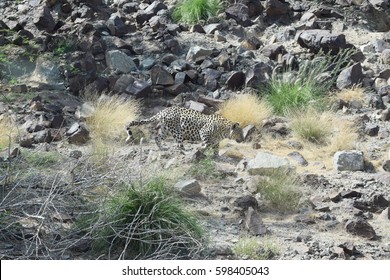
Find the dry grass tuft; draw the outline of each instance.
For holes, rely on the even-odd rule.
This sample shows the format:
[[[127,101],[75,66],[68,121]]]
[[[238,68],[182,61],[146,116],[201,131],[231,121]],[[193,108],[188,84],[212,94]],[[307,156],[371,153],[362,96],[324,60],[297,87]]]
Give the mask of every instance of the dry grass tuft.
[[[336,117],[338,116],[330,116],[330,122],[332,127],[332,131],[330,139],[328,145],[324,146],[322,150],[328,155],[333,156],[334,153],[341,150],[348,150],[357,148],[358,133],[356,131],[352,122],[347,120],[343,120]]]
[[[140,105],[138,101],[134,100],[125,100],[118,96],[103,96],[96,100],[92,100],[95,110],[91,117],[87,118],[86,122],[90,128],[93,153],[94,155],[103,157],[107,156],[110,152],[125,136],[125,125],[129,122],[137,118],[139,114],[139,109]]]
[[[15,138],[17,131],[16,132],[16,127],[14,123],[10,118],[5,117],[1,119],[0,120],[0,151],[4,149],[8,148]]]
[[[355,101],[359,101],[363,102],[365,98],[364,89],[360,86],[355,86],[353,87],[344,89],[336,93],[334,99],[340,99],[348,102]]]
[[[226,118],[232,121],[237,122],[243,127],[252,124],[257,126],[260,125],[263,120],[271,116],[272,112],[272,109],[268,103],[261,99],[257,96],[253,94],[241,94],[234,97],[225,102],[221,107],[221,115]]]
[[[329,123],[329,118],[328,114],[324,113],[320,113],[312,109],[307,110],[294,115],[291,127],[293,131],[300,139],[314,143],[319,144],[323,144],[327,143],[332,131],[331,123]]]
[[[123,138],[125,125],[129,122],[137,118],[139,113],[139,102],[132,100],[124,100],[118,96],[107,97],[101,98],[93,102],[95,109],[93,115],[86,120],[91,132],[93,140],[98,142],[109,143],[113,141],[117,141],[122,138]]]
[[[309,162],[309,166],[297,166],[297,170],[303,171],[322,172],[333,169],[333,157],[334,153],[341,150],[362,149],[358,142],[358,134],[352,121],[346,119],[342,119],[333,113],[329,112],[315,113],[310,117],[308,126],[312,127],[305,128],[304,122],[296,119],[291,122],[299,122],[299,129],[293,127],[298,124],[292,124],[293,134],[291,138],[285,139],[275,139],[268,135],[264,135],[262,139],[262,148],[270,151],[276,155],[282,156],[286,156],[294,150],[287,143],[292,140],[300,142],[304,147],[298,152]],[[299,135],[299,130],[308,130],[309,132],[304,131],[302,136]],[[318,128],[327,132],[315,132]],[[306,113],[304,113],[300,117],[305,120]],[[313,165],[315,162],[324,164],[319,164]],[[313,116],[317,116],[316,120]],[[324,165],[325,169],[321,169]]]

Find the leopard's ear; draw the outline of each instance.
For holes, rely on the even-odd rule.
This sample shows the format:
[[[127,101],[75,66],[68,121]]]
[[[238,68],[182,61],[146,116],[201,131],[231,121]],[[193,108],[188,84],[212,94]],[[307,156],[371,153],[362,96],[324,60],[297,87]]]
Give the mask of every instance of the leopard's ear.
[[[236,129],[240,127],[240,124],[237,122],[232,125],[232,129]]]

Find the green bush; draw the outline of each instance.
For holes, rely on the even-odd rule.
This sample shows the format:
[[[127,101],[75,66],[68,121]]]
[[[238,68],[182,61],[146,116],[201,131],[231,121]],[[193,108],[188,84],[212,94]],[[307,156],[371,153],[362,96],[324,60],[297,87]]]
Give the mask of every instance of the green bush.
[[[344,67],[349,66],[351,62],[351,57],[354,53],[354,50],[341,50],[337,56],[320,52],[317,57],[311,60],[307,60],[301,64],[297,71],[293,71],[289,68],[283,73],[274,75],[269,84],[262,88],[261,92],[272,106],[276,114],[281,115],[286,115],[292,111],[305,109],[309,107],[313,107],[323,108],[325,104],[325,99],[333,87],[338,75]]]
[[[179,22],[191,24],[197,23],[201,20],[206,20],[211,17],[216,16],[222,8],[222,3],[218,0],[180,0],[176,5],[172,14],[174,21]]]
[[[57,152],[44,152],[46,151],[32,152],[26,151],[24,156],[28,164],[29,164],[34,167],[48,168],[55,164],[59,162],[61,158],[61,155]]]
[[[234,252],[237,257],[242,258],[253,260],[265,260],[276,259],[280,253],[280,249],[277,245],[277,243],[268,238],[248,237],[241,237],[235,245],[233,249]]]
[[[98,254],[105,254],[107,258],[138,259],[197,258],[197,253],[201,251],[204,231],[193,214],[184,209],[183,205],[173,192],[164,178],[157,177],[144,184],[130,186],[123,184],[118,192],[108,199],[97,216],[93,216],[81,221],[82,227],[88,226],[93,240],[93,251]]]
[[[282,169],[275,169],[275,170],[264,172],[263,176],[260,177],[257,182],[257,190],[269,205],[268,206],[273,209],[279,210],[283,212],[293,212],[298,209],[299,203],[301,196],[299,189],[299,181],[297,177],[293,175],[290,171]]]

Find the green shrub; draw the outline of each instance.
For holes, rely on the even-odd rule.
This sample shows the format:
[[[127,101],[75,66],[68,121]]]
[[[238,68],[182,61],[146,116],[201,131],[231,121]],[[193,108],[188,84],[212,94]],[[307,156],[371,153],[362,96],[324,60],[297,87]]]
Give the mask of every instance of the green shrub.
[[[28,152],[26,151],[24,156],[27,162],[27,163],[34,167],[38,167],[45,168],[49,167],[59,162],[61,157],[62,156],[58,153],[53,151],[54,152],[37,151],[39,152]]]
[[[298,178],[294,175],[290,171],[282,169],[274,169],[276,170],[268,171],[263,173],[264,176],[259,177],[257,184],[257,190],[269,205],[271,208],[285,212],[292,212],[297,210],[299,205],[299,201],[301,197],[301,194],[299,190],[299,182]]]
[[[266,88],[266,100],[271,104],[273,108],[275,113],[279,115],[285,115],[292,110],[302,109],[304,108],[314,101],[318,101],[322,97],[314,90],[314,85],[310,83],[306,83],[290,81],[286,81],[282,79],[276,78],[271,81]]]
[[[342,50],[336,55],[327,54],[320,52],[317,57],[311,60],[307,60],[299,66],[299,70],[295,71],[288,69],[283,73],[273,76],[269,84],[261,89],[262,93],[273,108],[275,113],[279,115],[286,115],[292,111],[304,109],[315,106],[319,108],[324,108],[325,99],[333,87],[338,75],[344,67],[349,66],[351,62],[351,57],[354,53],[354,50]]]
[[[211,148],[210,148],[206,151],[205,155],[206,157],[196,162],[188,169],[187,174],[194,177],[195,178],[201,180],[205,180],[215,178],[220,178],[221,176],[220,172],[216,169],[216,165],[212,158],[214,154],[215,151]]]
[[[173,192],[164,178],[157,177],[142,185],[122,185],[120,191],[107,199],[98,215],[80,222],[83,226],[88,225],[94,240],[93,245],[94,252],[98,254],[106,254],[107,258],[146,259],[177,258],[195,258],[202,247],[204,231],[193,214],[185,210],[182,204]]]
[[[76,50],[76,43],[71,39],[67,39],[67,38],[65,39],[57,40],[57,41],[53,50],[53,54],[56,56],[61,56]]]
[[[242,237],[235,245],[233,249],[234,252],[237,257],[242,258],[253,260],[265,260],[274,259],[280,254],[280,250],[276,243],[271,240],[267,238],[249,237]]]
[[[174,20],[177,22],[187,23],[192,24],[197,23],[201,20],[206,20],[211,17],[215,16],[221,10],[222,6],[221,2],[218,0],[180,0],[175,7],[172,15]]]

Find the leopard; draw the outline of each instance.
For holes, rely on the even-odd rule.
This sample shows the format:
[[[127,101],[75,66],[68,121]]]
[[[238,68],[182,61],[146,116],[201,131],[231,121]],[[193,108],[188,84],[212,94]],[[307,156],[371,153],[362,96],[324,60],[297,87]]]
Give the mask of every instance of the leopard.
[[[192,142],[202,141],[201,149],[205,150],[209,148],[218,149],[220,140],[227,138],[232,139],[239,143],[244,141],[243,131],[238,122],[231,121],[218,114],[207,115],[192,109],[176,106],[172,106],[162,110],[153,116],[147,119],[134,120],[126,125],[126,129],[128,136],[126,140],[127,143],[133,139],[133,134],[131,130],[131,127],[143,125],[151,123],[158,122],[159,124],[158,134],[155,138],[155,142],[160,150],[168,150],[162,145],[162,141],[165,140],[168,134],[172,135],[177,144],[178,149],[184,150],[183,140],[186,140]]]

